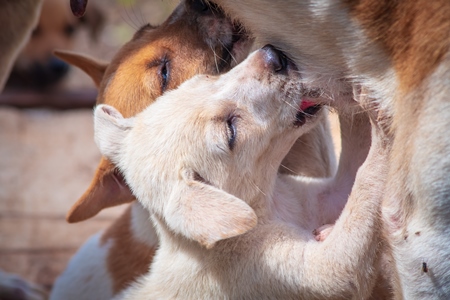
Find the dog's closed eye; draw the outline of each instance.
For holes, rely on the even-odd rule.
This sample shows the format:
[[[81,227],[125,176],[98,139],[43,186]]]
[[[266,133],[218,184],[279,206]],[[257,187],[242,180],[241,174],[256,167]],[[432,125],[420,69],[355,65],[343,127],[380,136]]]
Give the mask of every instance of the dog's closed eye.
[[[164,58],[161,62],[161,64],[158,73],[160,77],[161,83],[161,88],[163,94],[167,88],[170,77],[169,60],[166,58]]]
[[[170,61],[168,57],[166,56],[161,57],[163,58],[153,60],[149,63],[147,64],[147,68],[150,69],[157,68],[157,74],[160,82],[161,90],[161,94],[163,94],[166,90],[168,86],[170,79]]]
[[[228,145],[230,150],[232,151],[234,148],[236,140],[237,132],[236,119],[238,118],[234,115],[230,115],[227,119],[226,121],[227,129]]]

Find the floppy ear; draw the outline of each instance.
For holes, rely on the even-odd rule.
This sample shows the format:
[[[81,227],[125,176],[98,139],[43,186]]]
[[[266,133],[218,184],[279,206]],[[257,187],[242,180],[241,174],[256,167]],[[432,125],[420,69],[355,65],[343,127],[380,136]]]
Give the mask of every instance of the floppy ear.
[[[124,139],[128,134],[134,123],[134,117],[125,119],[119,111],[113,107],[109,105],[102,104],[97,106],[94,113],[94,128],[95,140],[101,153],[113,163],[116,164],[119,162]]]
[[[98,167],[93,181],[88,189],[78,201],[72,207],[66,217],[67,221],[70,223],[82,221],[94,216],[104,208],[119,205],[124,203],[131,202],[134,198],[129,188],[126,184],[122,176],[108,159],[103,157]],[[94,116],[95,138],[98,146],[103,155],[115,162],[118,162],[124,138],[132,127],[134,122],[134,118],[125,119],[116,109],[108,105],[98,105],[95,110]]]
[[[240,199],[234,196],[203,182],[197,181],[188,174],[194,172],[184,172],[182,186],[183,186],[170,202],[165,211],[166,222],[172,230],[198,242],[208,248],[213,247],[216,242],[225,239],[237,236],[245,233],[257,225],[257,216],[250,206]]]
[[[70,223],[73,223],[83,221],[92,217],[99,213],[103,209],[131,202],[135,199],[123,177],[109,160],[104,157],[103,156],[97,168],[94,178],[89,187],[85,192],[71,208],[66,216],[66,220]]]
[[[102,80],[107,67],[108,67],[108,63],[95,59],[85,55],[69,51],[59,50],[54,50],[54,55],[68,63],[77,67],[84,71],[88,75],[89,75],[94,82],[97,88],[99,87]]]

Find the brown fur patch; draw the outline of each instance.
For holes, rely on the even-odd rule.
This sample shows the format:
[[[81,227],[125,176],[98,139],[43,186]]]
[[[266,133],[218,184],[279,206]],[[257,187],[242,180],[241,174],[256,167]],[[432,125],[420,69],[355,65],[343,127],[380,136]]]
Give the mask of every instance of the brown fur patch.
[[[356,18],[366,31],[371,39],[380,42],[391,59],[398,76],[402,92],[407,92],[417,87],[439,64],[450,48],[450,2],[446,0],[416,0],[412,1],[372,0],[343,0],[344,4],[349,7],[351,15]]]
[[[105,72],[104,79],[100,87],[98,104],[109,104],[118,109],[125,118],[130,117],[141,111],[149,105],[164,92],[160,86],[159,64],[161,60],[167,60],[170,70],[170,79],[165,90],[170,90],[177,87],[183,82],[197,74],[217,74],[216,61],[211,48],[203,41],[204,37],[198,32],[192,29],[189,18],[181,19],[174,23],[168,22],[156,28],[146,26],[136,34],[132,40],[121,49]],[[216,49],[216,53],[220,56],[220,51]]]
[[[154,256],[156,249],[150,247],[134,238],[134,235],[131,231],[131,205],[123,214],[102,236],[102,244],[106,243],[108,240],[112,240],[113,244],[108,254],[107,261],[107,268],[111,275],[113,283],[113,293],[116,294],[128,286],[141,275],[147,273]]]

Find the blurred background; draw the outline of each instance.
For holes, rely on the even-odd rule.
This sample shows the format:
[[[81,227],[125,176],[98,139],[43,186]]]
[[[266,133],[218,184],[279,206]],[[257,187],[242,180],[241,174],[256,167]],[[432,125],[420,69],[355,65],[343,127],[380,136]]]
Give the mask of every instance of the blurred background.
[[[72,68],[51,54],[55,49],[77,51],[107,61],[111,59],[118,49],[131,38],[135,31],[147,23],[157,25],[164,21],[178,3],[178,0],[93,0],[89,2],[86,13],[80,20],[74,17],[70,11],[69,0],[45,0],[42,8],[41,17],[38,25],[33,32],[31,39],[19,56],[3,93],[1,103],[6,103],[17,106],[43,106],[48,103],[50,107],[71,107],[69,101],[73,100],[72,106],[78,106],[76,102],[81,100],[71,98],[72,93],[80,93],[95,90],[91,80],[76,68]],[[51,102],[49,98],[60,93],[65,94],[69,98]],[[88,98],[88,94],[83,96]]]
[[[120,46],[129,40],[137,29],[148,22],[154,25],[162,23],[177,4],[179,0],[90,0],[84,20],[79,20],[72,16],[68,0],[45,0],[40,21],[33,33],[31,40],[19,57],[6,88],[0,95],[0,269],[17,274],[31,281],[41,284],[50,289],[55,279],[65,267],[69,259],[89,236],[104,228],[116,218],[125,207],[119,207],[106,210],[90,220],[76,224],[68,224],[65,220],[65,215],[71,206],[86,190],[92,178],[100,156],[93,139],[92,109],[96,95],[96,89],[90,78],[77,68],[67,66],[52,55],[53,49],[64,49],[83,53],[109,62]]]

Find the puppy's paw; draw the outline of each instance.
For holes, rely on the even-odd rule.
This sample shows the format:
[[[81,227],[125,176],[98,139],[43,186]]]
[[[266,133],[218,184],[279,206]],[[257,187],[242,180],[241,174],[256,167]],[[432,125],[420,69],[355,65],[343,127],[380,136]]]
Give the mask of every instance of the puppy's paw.
[[[0,299],[8,300],[12,299],[17,300],[43,300],[48,298],[48,293],[41,287],[33,283],[29,282],[22,278],[14,274],[7,273],[0,271]]]
[[[324,241],[328,236],[331,232],[334,226],[334,224],[326,224],[314,230],[313,229],[313,234],[316,241]]]

